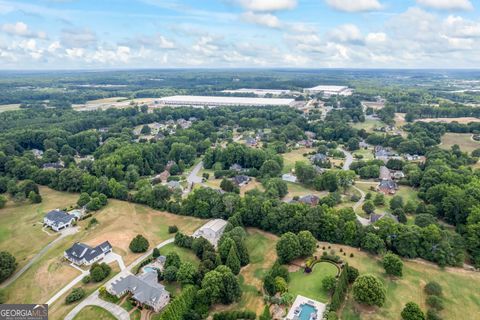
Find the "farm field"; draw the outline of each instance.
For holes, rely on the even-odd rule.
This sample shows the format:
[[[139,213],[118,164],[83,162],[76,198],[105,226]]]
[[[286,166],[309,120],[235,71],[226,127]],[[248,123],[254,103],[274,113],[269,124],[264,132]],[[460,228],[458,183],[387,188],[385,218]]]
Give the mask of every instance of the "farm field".
[[[242,268],[240,274],[240,282],[243,293],[240,302],[227,306],[220,305],[215,307],[215,311],[232,310],[239,310],[248,309],[257,313],[257,315],[261,314],[264,307],[263,295],[260,293],[263,285],[263,278],[266,273],[271,267],[277,259],[275,246],[278,239],[275,235],[252,228],[247,229],[248,235],[246,239],[246,244],[250,257],[250,264]]]
[[[322,287],[322,281],[326,276],[336,276],[338,271],[337,267],[330,263],[324,262],[320,262],[314,265],[312,272],[308,274],[304,273],[303,268],[291,273],[290,272],[289,292],[295,296],[300,295],[325,303],[327,303],[329,299],[329,294]]]
[[[386,275],[380,261],[380,257],[370,255],[356,248],[340,245],[334,245],[326,243],[320,245],[330,245],[338,254],[341,247],[347,256],[339,255],[350,265],[358,269],[361,274],[370,273],[378,277],[385,285],[387,291],[386,302],[382,308],[374,309],[364,308],[355,303],[350,295],[343,310],[342,319],[350,320],[365,319],[370,320],[393,319],[400,319],[400,314],[406,302],[411,301],[416,302],[425,312],[427,308],[425,301],[426,297],[423,291],[424,285],[430,281],[437,281],[443,288],[445,308],[441,313],[443,319],[464,319],[465,315],[476,315],[480,307],[480,298],[476,293],[480,284],[480,274],[474,272],[456,268],[448,268],[442,269],[431,263],[421,260],[404,260],[404,277],[394,280]],[[348,255],[354,254],[353,258]]]
[[[100,320],[114,320],[116,319],[111,313],[104,309],[100,307],[96,306],[86,306],[82,311],[82,312],[77,315],[74,319],[75,320],[89,320],[93,319]]]
[[[480,142],[472,139],[472,134],[451,133],[447,133],[442,136],[441,141],[440,148],[445,149],[450,149],[453,145],[457,144],[463,152],[467,152],[469,153],[478,148],[480,148]]]
[[[0,113],[3,112],[8,111],[19,110],[20,108],[20,104],[6,104],[4,105],[0,105]]]
[[[38,204],[31,204],[27,201],[18,204],[12,201],[8,201],[6,207],[0,210],[0,250],[12,253],[16,258],[20,268],[46,245],[59,236],[59,235],[52,231],[48,234],[42,230],[43,218],[44,214],[51,210],[58,208],[64,208],[75,204],[78,199],[78,194],[73,194],[60,192],[44,187],[39,187],[40,193],[43,199],[42,203]]]

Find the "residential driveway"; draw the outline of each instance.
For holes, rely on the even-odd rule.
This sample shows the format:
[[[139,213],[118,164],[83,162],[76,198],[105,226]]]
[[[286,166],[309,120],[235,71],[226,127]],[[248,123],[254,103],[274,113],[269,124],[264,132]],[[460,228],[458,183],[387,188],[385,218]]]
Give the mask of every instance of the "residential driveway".
[[[105,256],[102,260],[101,262],[104,262],[108,264],[112,262],[117,262],[120,268],[120,270],[122,270],[126,269],[123,259],[119,254],[112,252],[111,252]]]
[[[119,306],[105,301],[99,298],[99,291],[98,289],[84,300],[71,311],[64,319],[67,320],[73,320],[78,313],[85,307],[90,305],[94,305],[99,306],[107,310],[119,320],[129,320],[130,317],[127,311]],[[153,248],[142,255],[129,265],[123,269],[114,277],[104,284],[105,287],[108,287],[114,282],[129,275],[132,269],[151,254],[153,252]],[[174,242],[174,238],[170,238],[156,246],[159,249],[164,246]]]
[[[43,248],[22,268],[0,285],[0,288],[4,288],[11,284],[17,279],[25,272],[37,261],[54,245],[61,240],[66,237],[74,234],[79,231],[79,227],[70,227],[72,228],[67,228],[59,232],[60,236],[55,239]]]
[[[351,163],[352,165],[353,159],[353,155],[349,152],[343,149],[344,148],[340,148],[338,149],[344,153],[346,157],[343,166],[342,170],[349,170]]]
[[[201,183],[202,181],[202,177],[199,177],[198,174],[201,169],[202,169],[203,165],[203,161],[201,161],[196,165],[195,166],[187,177],[187,180],[189,184],[194,183]]]

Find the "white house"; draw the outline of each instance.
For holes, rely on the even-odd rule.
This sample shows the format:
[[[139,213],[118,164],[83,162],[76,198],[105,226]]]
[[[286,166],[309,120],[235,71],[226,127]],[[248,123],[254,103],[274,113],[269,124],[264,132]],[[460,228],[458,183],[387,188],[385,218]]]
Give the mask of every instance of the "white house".
[[[79,265],[90,265],[98,261],[104,257],[112,251],[112,246],[107,240],[99,245],[93,248],[83,243],[77,242],[71,247],[64,252],[64,257],[73,263]]]
[[[193,236],[195,238],[203,237],[216,247],[218,242],[226,227],[227,221],[220,219],[215,219],[210,221],[203,226],[194,233]]]
[[[67,213],[64,211],[57,209],[56,209],[47,213],[43,220],[44,225],[49,227],[53,230],[58,232],[59,231],[65,228],[72,226],[72,225],[77,219],[76,215],[71,215]]]

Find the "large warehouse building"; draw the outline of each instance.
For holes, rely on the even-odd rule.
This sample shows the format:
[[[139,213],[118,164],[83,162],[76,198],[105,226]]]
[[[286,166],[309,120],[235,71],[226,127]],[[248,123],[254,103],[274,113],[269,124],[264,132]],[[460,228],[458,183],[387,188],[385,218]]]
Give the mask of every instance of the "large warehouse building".
[[[258,96],[264,96],[268,94],[270,94],[274,96],[290,94],[293,93],[291,90],[285,89],[286,90],[278,89],[259,89],[245,88],[241,88],[243,89],[228,90],[224,90],[221,92],[228,93],[233,93],[231,94],[241,93],[254,94]]]
[[[311,88],[306,88],[305,87],[304,92],[308,94],[317,94],[321,93],[326,97],[327,97],[335,95],[348,96],[352,95],[353,91],[353,90],[346,86],[321,85]]]
[[[295,100],[293,99],[265,98],[236,97],[212,96],[194,96],[178,95],[176,96],[164,97],[157,100],[159,105],[195,106],[209,107],[222,106],[289,106],[293,104]]]

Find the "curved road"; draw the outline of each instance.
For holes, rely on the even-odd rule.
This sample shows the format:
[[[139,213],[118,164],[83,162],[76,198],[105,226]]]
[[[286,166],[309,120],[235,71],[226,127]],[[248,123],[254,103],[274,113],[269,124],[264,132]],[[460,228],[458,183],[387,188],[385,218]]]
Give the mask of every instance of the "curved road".
[[[349,152],[342,148],[338,149],[344,153],[346,157],[342,168],[344,170],[349,170],[351,163],[352,165],[353,159],[353,155]],[[351,186],[360,193],[361,197],[358,202],[355,203],[352,208],[353,208],[354,212],[361,206],[362,206],[365,200],[365,192],[353,185]],[[370,220],[362,217],[356,213],[356,217],[359,222],[364,226],[370,225]]]

